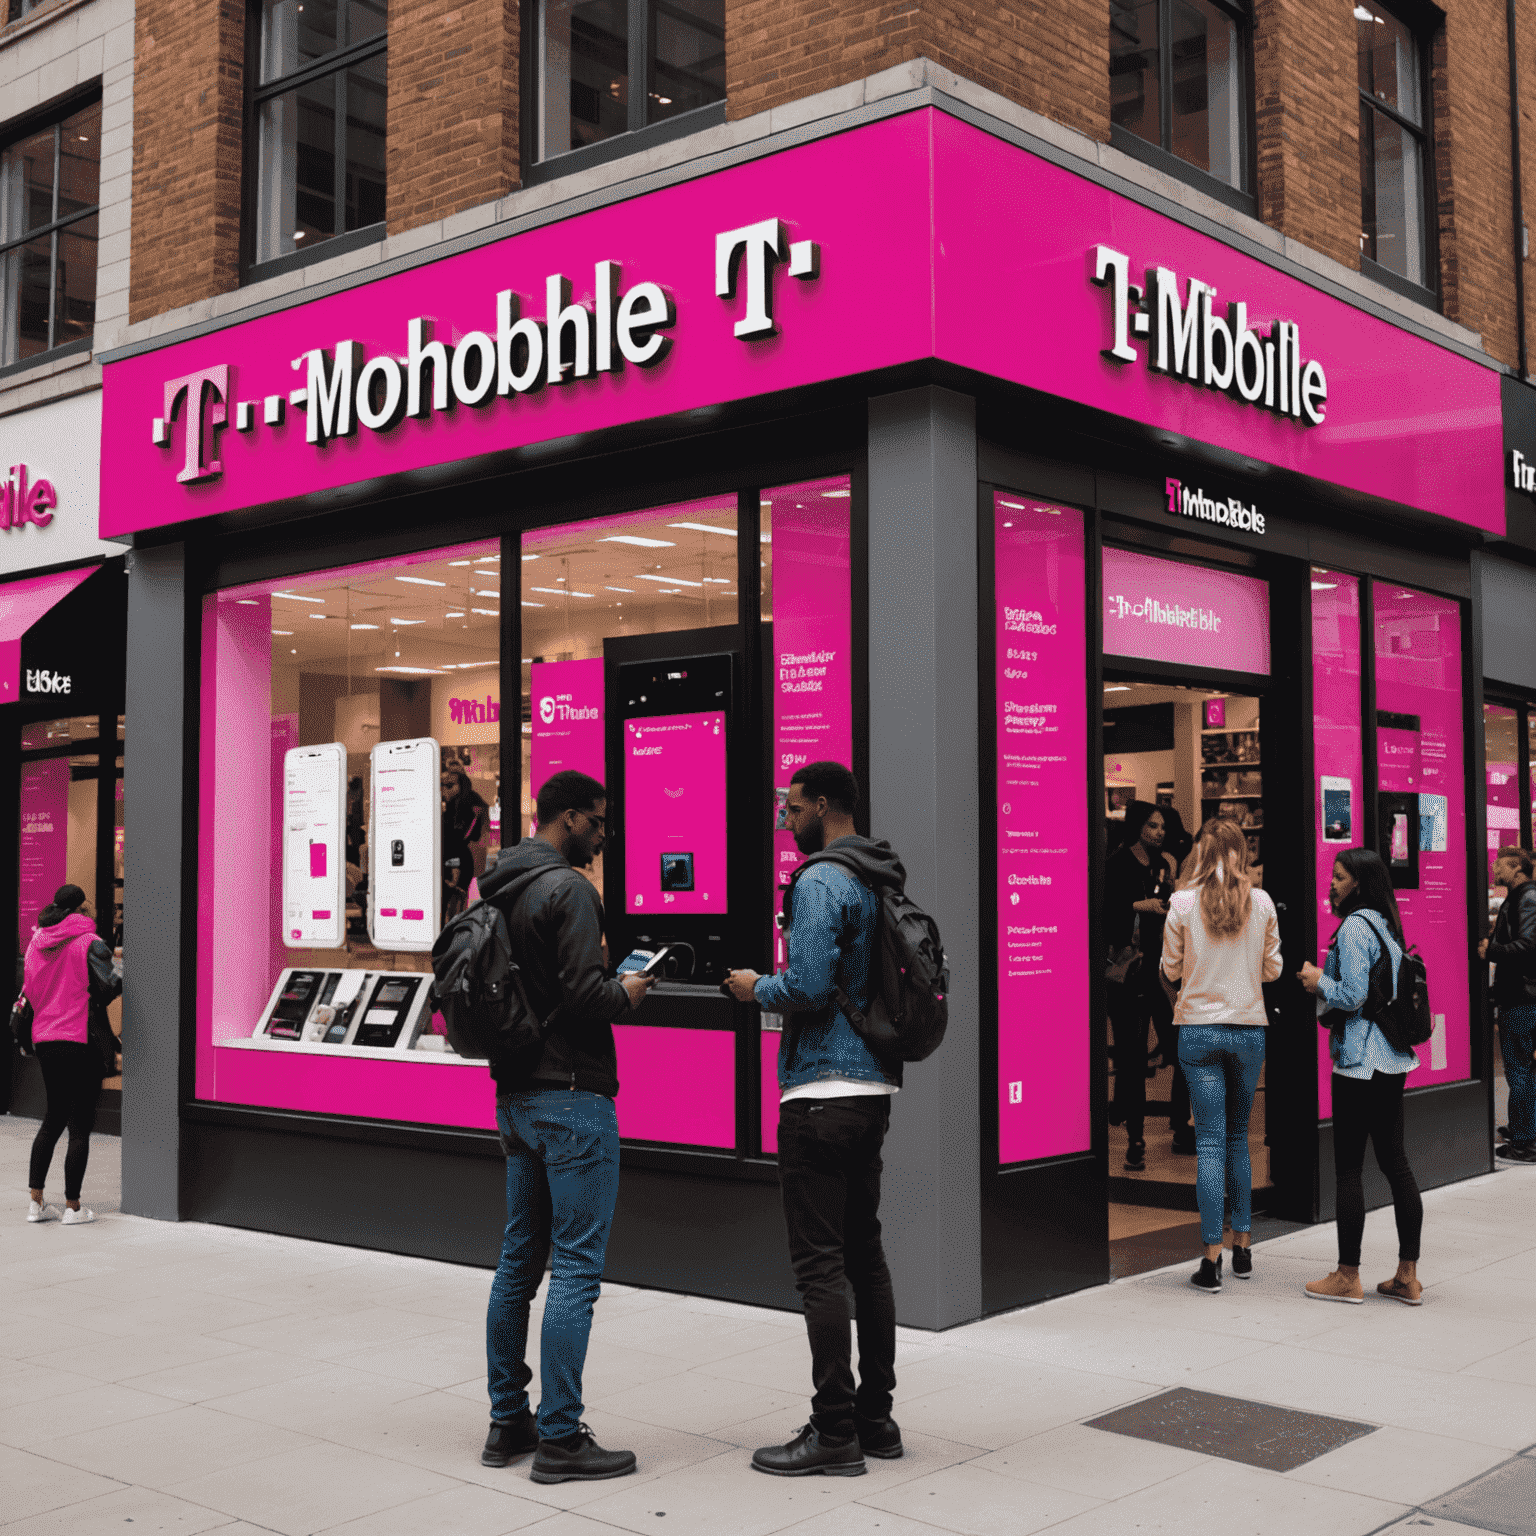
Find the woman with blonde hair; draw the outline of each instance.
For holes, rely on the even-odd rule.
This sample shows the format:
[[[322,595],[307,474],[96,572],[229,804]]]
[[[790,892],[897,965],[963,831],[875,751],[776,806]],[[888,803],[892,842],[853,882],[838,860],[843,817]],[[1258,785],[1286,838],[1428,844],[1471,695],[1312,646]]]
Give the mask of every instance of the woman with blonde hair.
[[[1190,1283],[1209,1295],[1222,1289],[1223,1197],[1229,1203],[1233,1238],[1233,1273],[1242,1279],[1251,1277],[1251,1175],[1247,1127],[1265,1052],[1266,1010],[1261,986],[1280,977],[1281,965],[1277,915],[1272,899],[1248,880],[1249,851],[1243,831],[1229,820],[1213,819],[1201,826],[1164,927],[1161,973],[1170,991],[1177,986],[1174,1022],[1179,1032],[1179,1059],[1188,1082],[1194,1115],[1197,1152],[1197,1191],[1204,1256]]]

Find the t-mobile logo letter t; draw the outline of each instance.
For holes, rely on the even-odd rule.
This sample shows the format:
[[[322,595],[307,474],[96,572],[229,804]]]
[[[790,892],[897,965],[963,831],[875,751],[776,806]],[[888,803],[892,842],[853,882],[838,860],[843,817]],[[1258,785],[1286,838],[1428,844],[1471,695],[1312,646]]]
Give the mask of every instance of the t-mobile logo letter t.
[[[152,442],[158,446],[170,446],[171,426],[184,396],[187,402],[184,423],[185,456],[183,469],[177,475],[178,483],[191,483],[220,476],[224,467],[219,459],[203,460],[205,429],[222,427],[226,422],[230,370],[228,365],[218,365],[169,381],[164,384],[164,415],[152,422]]]

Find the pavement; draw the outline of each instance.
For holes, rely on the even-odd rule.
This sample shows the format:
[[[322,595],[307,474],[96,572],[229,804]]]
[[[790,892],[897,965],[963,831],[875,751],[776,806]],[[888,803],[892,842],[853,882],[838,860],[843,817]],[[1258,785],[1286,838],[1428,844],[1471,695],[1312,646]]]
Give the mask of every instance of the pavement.
[[[1255,1247],[1255,1278],[1206,1297],[1187,1286],[1192,1261],[939,1334],[900,1330],[896,1411],[908,1453],[857,1478],[774,1479],[749,1469],[750,1448],[790,1438],[805,1418],[809,1355],[799,1316],[694,1297],[605,1285],[587,1358],[587,1419],[602,1444],[635,1449],[640,1473],[618,1481],[541,1487],[528,1481],[526,1459],[500,1471],[478,1465],[487,1419],[482,1341],[487,1271],[193,1223],[165,1224],[117,1214],[118,1142],[96,1138],[84,1195],[102,1217],[91,1227],[25,1224],[25,1153],[36,1123],[0,1116],[0,1184],[14,1192],[0,1231],[0,1529],[7,1536],[149,1532],[363,1536],[613,1536],[624,1531],[674,1536],[1028,1536],[1105,1536],[1212,1529],[1227,1533],[1536,1533],[1536,1169],[1514,1168],[1427,1194],[1422,1309],[1374,1298],[1354,1308],[1307,1301],[1300,1287],[1333,1266],[1333,1227],[1311,1227]],[[1241,1402],[1211,1406],[1213,1433],[1150,1440],[1171,1388],[1186,1413],[1190,1389]],[[1374,1283],[1395,1267],[1391,1213],[1368,1218],[1363,1278]],[[1219,1455],[1223,1428],[1268,1417],[1291,1428]],[[1085,1422],[1136,1405],[1152,1430],[1118,1434]]]

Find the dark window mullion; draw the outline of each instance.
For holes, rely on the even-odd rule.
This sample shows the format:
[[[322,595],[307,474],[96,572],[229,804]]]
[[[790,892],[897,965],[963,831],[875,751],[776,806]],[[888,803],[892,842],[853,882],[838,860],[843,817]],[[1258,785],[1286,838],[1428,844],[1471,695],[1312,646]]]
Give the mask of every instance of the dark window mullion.
[[[52,233],[58,230],[63,230],[80,221],[100,213],[100,205],[93,205],[54,222],[29,231],[6,244],[0,244],[0,256]]]
[[[387,35],[369,39],[350,49],[335,51],[277,80],[260,85],[253,93],[253,104],[258,107],[274,97],[318,80],[329,74],[350,68],[387,51]]]
[[[1362,91],[1360,92],[1361,100],[1415,136],[1422,145],[1427,136],[1426,129],[1400,113],[1384,102]]]
[[[628,58],[628,95],[627,128],[631,133],[646,126],[649,96],[650,10],[648,0],[627,0]]]
[[[1172,0],[1158,0],[1158,52],[1159,140],[1160,148],[1172,154]]]
[[[50,235],[50,250],[47,349],[51,350],[55,344],[56,304],[58,273],[59,236],[58,231],[61,161],[62,122],[55,124],[54,131],[51,214],[50,221],[53,231]]]
[[[339,70],[333,77],[333,109],[334,113],[333,136],[333,195],[334,201],[333,236],[347,233],[346,174],[348,79],[346,70]]]

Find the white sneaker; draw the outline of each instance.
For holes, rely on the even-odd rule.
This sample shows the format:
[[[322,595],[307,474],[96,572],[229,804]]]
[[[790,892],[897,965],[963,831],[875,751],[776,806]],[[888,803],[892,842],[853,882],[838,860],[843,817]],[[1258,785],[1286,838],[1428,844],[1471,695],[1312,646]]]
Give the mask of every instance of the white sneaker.
[[[48,1204],[30,1200],[27,1217],[28,1223],[40,1223],[59,1219],[59,1213],[58,1209]]]
[[[82,1206],[78,1209],[65,1208],[62,1218],[62,1225],[86,1224],[94,1222],[97,1217],[92,1209]]]

